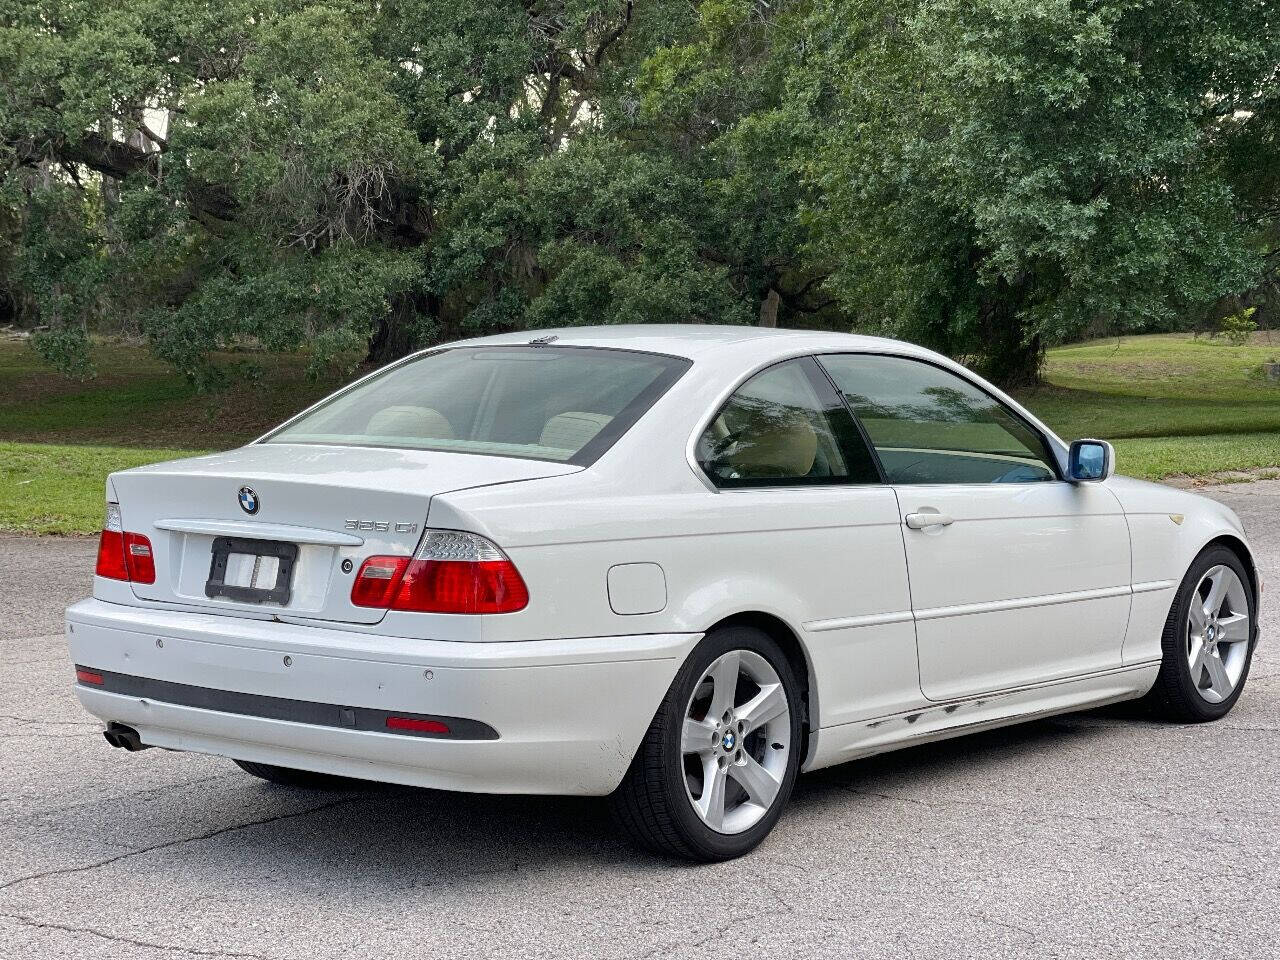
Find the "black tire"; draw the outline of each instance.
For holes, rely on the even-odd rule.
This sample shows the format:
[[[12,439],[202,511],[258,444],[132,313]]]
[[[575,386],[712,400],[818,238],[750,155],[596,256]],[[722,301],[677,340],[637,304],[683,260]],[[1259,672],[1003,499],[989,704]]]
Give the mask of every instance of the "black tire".
[[[700,642],[682,666],[662,702],[621,785],[610,798],[616,821],[637,844],[659,854],[701,862],[718,862],[742,856],[758,845],[774,827],[793,790],[805,746],[802,727],[802,692],[784,652],[770,636],[752,627],[732,626],[713,631]],[[755,825],[737,834],[719,833],[704,823],[693,807],[686,786],[680,742],[685,710],[700,680],[713,661],[733,650],[751,651],[763,657],[776,672],[787,696],[791,747],[780,788],[771,806]]]
[[[1220,719],[1230,711],[1242,693],[1247,679],[1258,634],[1258,616],[1257,599],[1252,580],[1237,554],[1225,546],[1211,546],[1200,553],[1191,564],[1178,589],[1162,633],[1162,662],[1156,682],[1145,701],[1156,716],[1173,722],[1196,723]],[[1231,694],[1218,703],[1210,703],[1198,693],[1186,655],[1187,623],[1193,597],[1206,572],[1218,564],[1234,570],[1243,585],[1248,599],[1250,632],[1243,671]]]
[[[352,781],[338,776],[234,759],[234,763],[246,772],[258,778],[278,785],[314,789],[336,789],[350,786]]]

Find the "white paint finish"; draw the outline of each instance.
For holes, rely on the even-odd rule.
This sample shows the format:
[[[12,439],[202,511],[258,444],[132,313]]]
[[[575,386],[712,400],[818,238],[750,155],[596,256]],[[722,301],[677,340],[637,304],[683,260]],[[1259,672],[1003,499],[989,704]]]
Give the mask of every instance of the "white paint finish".
[[[1153,659],[1174,589],[1197,551],[1216,536],[1244,537],[1234,514],[1210,500],[1117,476],[1103,483],[927,487],[804,487],[715,491],[690,458],[698,435],[726,397],[757,370],[791,357],[841,351],[923,357],[972,380],[963,368],[911,344],[837,334],[731,328],[648,327],[553,330],[559,343],[650,350],[689,357],[694,366],[591,468],[477,455],[343,447],[263,445],[111,475],[106,494],[121,502],[126,528],[151,535],[159,576],[153,589],[95,578],[96,598],[70,609],[78,658],[112,657],[127,672],[278,694],[408,704],[424,668],[448,682],[435,687],[453,714],[494,722],[464,706],[492,707],[503,739],[483,746],[396,738],[114,700],[99,691],[81,691],[99,717],[135,722],[149,742],[343,774],[457,789],[599,793],[624,768],[680,663],[712,624],[743,612],[774,617],[798,637],[810,675],[811,767],[975,728],[1142,694],[1155,672],[1096,673]],[[342,560],[413,551],[419,533],[357,530],[365,543],[338,542],[347,519],[426,524],[481,533],[505,549],[530,587],[530,604],[518,613],[479,618],[352,609]],[[227,530],[303,544],[293,601],[286,610],[203,598],[212,537]],[[648,596],[657,584],[618,584],[631,605],[610,605],[611,569],[625,579],[636,564],[662,567],[665,605]],[[933,509],[954,522],[909,530],[902,518]],[[247,483],[263,502],[253,518],[240,511],[235,492]],[[585,765],[603,753],[609,776],[589,776]],[[1045,430],[1054,457],[1065,467],[1066,445]],[[920,664],[932,696],[965,698],[936,705],[922,694]],[[1043,425],[997,391],[989,391],[1043,430]],[[300,669],[284,678],[279,664],[286,653]],[[510,334],[486,342],[525,343],[529,334]],[[163,638],[170,660],[156,660],[155,638]]]
[[[835,725],[921,707],[928,702],[920,693],[914,624],[909,621],[895,620],[887,623],[822,631],[804,637],[814,668],[822,726]]]
[[[812,621],[803,624],[805,630],[812,633],[817,633],[859,627],[893,624],[913,621],[913,613],[909,610],[889,613],[864,616]]]
[[[285,542],[357,547],[365,543],[363,538],[349,534],[313,528],[279,524],[269,524],[251,521],[239,521],[165,518],[154,521],[153,526],[159,530],[178,533],[278,540]]]
[[[1177,583],[1160,590],[1135,591],[1132,601],[1130,624],[1123,647],[1123,663],[1127,665],[1161,658],[1162,652],[1161,644],[1163,628],[1175,598]]]
[[[1018,484],[896,486],[903,514],[937,511],[953,517],[953,524],[904,531],[917,624],[921,687],[927,698],[940,700],[1120,665],[1129,607],[1129,531],[1117,501],[1102,485],[1052,482]]]
[[[1148,664],[1063,681],[1040,684],[1003,692],[997,695],[929,705],[927,709],[885,716],[868,721],[823,728],[806,770],[814,770],[855,759],[964,734],[1006,726],[1030,719],[1095,707],[1144,695],[1152,686],[1158,672],[1158,664]]]
[[[309,756],[290,765],[383,779],[360,768],[398,768],[394,782],[484,792],[603,794],[617,786],[666,689],[697,636],[646,636],[508,645],[412,642],[386,637],[377,648],[359,649],[341,645],[340,633],[208,615],[187,615],[175,626],[170,615],[114,610],[101,601],[85,601],[69,610],[69,647],[73,661],[105,670],[206,687],[317,702],[470,718],[488,723],[499,732],[500,741],[464,743],[333,729],[161,704],[77,686],[81,702],[100,719],[135,725],[147,743],[199,751],[208,738],[235,741],[210,750],[239,758],[298,753],[330,755],[319,763]]]
[[[141,600],[237,613],[266,610],[293,618],[376,624],[384,618],[384,610],[354,606],[350,601],[351,576],[340,571],[341,562],[349,558],[356,568],[364,557],[376,554],[406,555],[417,546],[432,495],[447,490],[575,473],[579,468],[571,465],[461,454],[389,449],[260,443],[222,453],[139,468],[111,475],[126,529],[150,536],[158,575],[153,585],[133,584],[134,594]],[[205,597],[204,586],[210,574],[212,544],[217,535],[295,542],[301,545],[289,603],[283,606]],[[258,513],[249,516],[239,507],[238,489],[247,484],[258,494]],[[382,530],[361,530],[359,538],[345,533],[346,520],[372,520],[387,526]],[[452,626],[446,617],[428,623],[421,618],[415,626],[441,632]],[[289,537],[290,528],[301,528],[301,537]],[[397,523],[406,525],[403,533],[394,530]]]
[[[659,613],[665,608],[667,601],[667,585],[662,567],[657,563],[638,562],[611,566],[608,571],[607,584],[610,606],[615,614],[629,616]]]
[[[671,594],[662,614],[628,617],[635,630],[701,631],[730,616],[750,611],[772,615],[788,625],[867,618],[897,620],[899,629],[883,629],[875,649],[876,671],[849,670],[850,656],[842,644],[861,646],[868,634],[849,629],[826,633],[821,645],[801,636],[816,676],[823,723],[827,715],[864,714],[869,689],[874,685],[876,700],[900,709],[921,701],[914,636],[902,613],[910,610],[910,595],[896,499],[889,487],[872,486],[745,489],[715,494],[686,476],[682,494],[615,497],[581,495],[575,488],[590,484],[590,471],[563,484],[575,492],[567,496],[548,482],[445,495],[432,502],[431,524],[478,529],[502,543],[528,583],[531,599],[526,611],[485,620],[484,640],[516,640],[558,632],[562,635],[593,635],[611,613],[607,593],[593,572],[640,559],[662,564]],[[545,500],[536,495],[542,488],[555,495]]]
[[[1133,591],[1129,585],[1109,587],[1058,594],[1043,595],[919,610],[915,611],[915,619],[920,621],[972,615],[1078,603],[1084,603],[1129,595]]]
[[[111,603],[89,598],[67,608],[67,626],[74,626],[76,639],[84,642],[86,630],[136,634],[145,647],[157,638],[188,640],[233,648],[287,654],[308,654],[339,661],[354,660],[411,664],[418,668],[448,667],[490,669],[496,667],[541,667],[577,663],[605,663],[617,660],[682,659],[702,634],[639,634],[483,644],[367,633],[354,636],[348,626],[315,627],[200,612],[179,612]],[[96,648],[91,644],[76,651],[91,655]]]
[[[996,610],[983,614],[925,620],[917,623],[921,679],[924,693],[935,702],[1017,687],[1038,681],[1089,673],[1121,665],[1121,651],[1130,605],[1128,592],[1064,605]]]
[[[1151,656],[1158,656],[1160,636],[1177,588],[1194,558],[1208,542],[1225,536],[1248,547],[1243,526],[1233,511],[1218,502],[1190,492],[1117,475],[1106,484],[1123,506],[1131,532],[1133,582],[1153,590],[1135,591],[1132,613],[1123,651],[1124,663],[1139,662]],[[1183,523],[1174,523],[1173,516],[1181,516]]]

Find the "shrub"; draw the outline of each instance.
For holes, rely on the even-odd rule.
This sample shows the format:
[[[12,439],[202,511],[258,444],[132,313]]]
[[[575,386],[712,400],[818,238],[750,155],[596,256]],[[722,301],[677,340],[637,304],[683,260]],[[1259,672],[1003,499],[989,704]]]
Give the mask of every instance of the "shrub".
[[[1252,318],[1256,308],[1250,307],[1223,318],[1220,322],[1220,331],[1232,345],[1239,346],[1247,344],[1252,334],[1257,330],[1258,325]]]

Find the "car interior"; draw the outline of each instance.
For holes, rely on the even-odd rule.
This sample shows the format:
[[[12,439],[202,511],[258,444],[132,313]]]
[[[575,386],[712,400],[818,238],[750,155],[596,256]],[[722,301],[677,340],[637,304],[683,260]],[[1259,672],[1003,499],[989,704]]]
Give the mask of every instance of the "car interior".
[[[403,404],[387,407],[377,411],[369,418],[366,429],[368,435],[425,441],[432,440],[455,440],[457,435],[450,420],[441,412],[429,407]],[[572,454],[583,447],[613,419],[611,415],[586,411],[570,411],[552,416],[546,420],[539,433],[536,442],[537,446]]]

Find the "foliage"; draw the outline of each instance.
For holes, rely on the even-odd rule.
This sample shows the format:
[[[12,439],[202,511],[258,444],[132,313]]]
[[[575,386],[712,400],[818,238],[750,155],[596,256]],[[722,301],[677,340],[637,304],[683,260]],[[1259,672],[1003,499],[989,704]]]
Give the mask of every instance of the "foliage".
[[[687,321],[849,327],[898,333],[968,358],[1005,384],[1033,378],[1045,346],[1090,331],[1166,328],[1233,295],[1267,313],[1277,296],[1280,142],[1275,68],[1280,61],[1280,15],[1270,0],[1107,0],[547,0],[100,0],[0,0],[0,307],[26,326],[44,328],[37,347],[62,370],[87,375],[89,331],[136,332],[201,388],[218,383],[224,371],[210,357],[248,342],[273,350],[307,347],[313,375],[364,352],[383,361],[422,343],[506,329],[564,324]]]
[[[1275,175],[1264,185],[1252,160],[1259,128],[1275,130],[1276,66],[1280,61],[1280,14],[1270,0],[1201,0],[1085,2],[1064,0],[828,0],[814,16],[833,27],[822,57],[838,106],[813,170],[828,201],[817,211],[815,237],[838,266],[832,283],[850,308],[951,353],[976,357],[981,367],[1005,384],[1033,377],[1043,347],[1094,330],[1139,330],[1258,283],[1263,275],[1256,216],[1265,196],[1275,205]],[[1237,191],[1244,180],[1256,186],[1255,206],[1246,205]]]
[[[1234,345],[1241,346],[1248,343],[1252,335],[1258,328],[1258,324],[1253,318],[1256,308],[1250,307],[1223,318],[1220,322],[1221,331],[1228,341]]]

